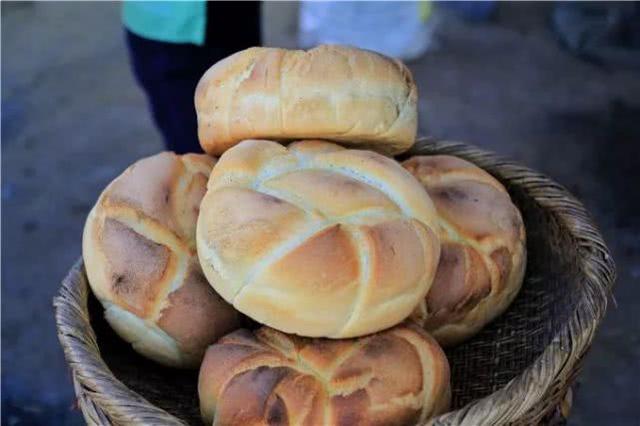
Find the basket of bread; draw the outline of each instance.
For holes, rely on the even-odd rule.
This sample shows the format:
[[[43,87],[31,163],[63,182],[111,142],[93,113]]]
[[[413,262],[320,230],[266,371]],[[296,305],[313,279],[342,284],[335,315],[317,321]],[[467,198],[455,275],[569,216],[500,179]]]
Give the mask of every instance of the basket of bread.
[[[584,207],[565,189],[539,173],[466,144],[417,138],[417,88],[405,64],[372,52],[341,46],[321,46],[307,51],[252,47],[216,63],[202,77],[195,93],[199,140],[206,154],[161,153],[135,162],[102,191],[85,222],[82,257],[70,270],[55,301],[58,334],[70,367],[80,408],[88,424],[343,425],[480,425],[549,423],[568,416],[572,384],[605,310],[616,272],[610,254]]]

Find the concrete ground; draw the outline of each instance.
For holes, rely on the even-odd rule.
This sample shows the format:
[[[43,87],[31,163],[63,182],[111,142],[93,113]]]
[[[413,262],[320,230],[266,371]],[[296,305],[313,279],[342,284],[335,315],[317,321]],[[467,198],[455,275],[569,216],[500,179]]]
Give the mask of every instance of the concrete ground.
[[[73,409],[73,391],[55,332],[51,302],[68,267],[80,256],[82,222],[102,188],[134,160],[163,149],[142,95],[129,70],[117,3],[2,3],[2,424],[80,424],[80,416]],[[636,187],[640,179],[640,76],[637,72],[604,68],[577,59],[561,49],[547,26],[548,5],[502,4],[495,22],[474,25],[446,19],[438,32],[439,49],[410,64],[420,89],[420,130],[434,136],[468,141],[511,157],[554,177],[582,199],[600,225],[618,264],[619,278],[615,293],[618,306],[612,305],[579,378],[571,425],[623,425],[640,423],[640,322],[637,317],[640,307],[640,205]],[[268,42],[291,45],[296,7],[284,3],[269,3],[266,13]]]

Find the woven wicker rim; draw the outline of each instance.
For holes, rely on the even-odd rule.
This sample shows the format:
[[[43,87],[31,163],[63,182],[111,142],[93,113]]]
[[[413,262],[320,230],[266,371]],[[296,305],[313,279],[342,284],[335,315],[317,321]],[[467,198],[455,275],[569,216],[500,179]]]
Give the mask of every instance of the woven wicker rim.
[[[530,423],[540,421],[550,408],[558,404],[577,374],[583,356],[590,345],[596,330],[605,313],[608,299],[616,275],[614,262],[601,236],[586,210],[565,188],[539,173],[489,152],[460,142],[444,142],[421,138],[408,155],[445,154],[459,156],[489,171],[511,187],[517,187],[534,200],[542,208],[552,213],[575,241],[580,255],[578,268],[584,273],[583,291],[573,313],[536,361],[501,389],[433,420],[436,424],[476,426],[482,424]],[[79,404],[89,424],[109,424],[114,423],[171,425],[186,424],[180,419],[153,405],[116,379],[101,357],[89,316],[87,304],[88,287],[75,285],[72,278],[82,272],[83,265],[81,258],[71,270],[54,302],[59,338],[72,371]]]

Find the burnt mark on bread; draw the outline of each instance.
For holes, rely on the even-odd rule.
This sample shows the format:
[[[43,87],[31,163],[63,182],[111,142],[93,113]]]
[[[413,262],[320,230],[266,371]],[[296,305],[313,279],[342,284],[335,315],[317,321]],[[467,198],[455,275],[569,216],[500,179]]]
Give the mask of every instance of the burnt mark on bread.
[[[283,367],[260,366],[234,376],[218,396],[217,411],[217,421],[221,424],[256,424],[271,416],[275,419],[285,419],[284,407],[279,407],[277,401],[270,401],[271,397],[279,383],[291,372],[291,368]],[[247,393],[248,389],[252,390],[249,398]],[[279,424],[274,422],[268,424]]]
[[[276,205],[282,204],[285,202],[282,200],[274,196],[263,193],[257,193],[260,197],[262,201],[266,202],[267,204]]]
[[[370,368],[368,366],[358,365],[341,365],[338,371],[332,378],[332,383],[336,384],[348,382],[359,378],[371,372]],[[365,358],[367,354],[360,354]],[[375,357],[367,357],[371,359]]]
[[[390,162],[389,158],[386,157],[381,154],[371,151],[355,151],[351,154],[355,157],[359,156],[368,160],[374,163],[387,167],[389,166]]]
[[[125,274],[114,273],[112,279],[113,284],[112,288],[116,294],[124,294],[129,293],[133,290],[127,285],[129,280]]]
[[[333,419],[326,419],[328,424],[347,425],[351,425],[364,424],[366,421],[365,414],[368,410],[369,398],[366,391],[364,389],[360,389],[348,395],[336,395],[331,398],[331,404],[333,408]]]
[[[502,247],[493,251],[490,256],[494,262],[499,272],[500,276],[499,282],[501,287],[504,285],[510,274],[512,267],[511,253],[506,247]]]
[[[353,178],[345,176],[345,179],[341,179],[340,181],[340,185],[348,191],[351,192],[356,193],[359,191],[361,191],[364,184],[360,182]]]
[[[289,421],[285,404],[278,394],[274,394],[267,403],[266,412],[265,417],[268,425],[272,425],[276,426],[283,425],[288,425]]]
[[[366,357],[373,358],[377,358],[384,355],[388,347],[394,343],[388,337],[379,335],[380,336],[375,336],[366,342],[366,343],[363,347],[363,353]]]
[[[429,327],[436,327],[447,321],[456,321],[472,308],[491,292],[491,278],[480,255],[474,248],[455,243],[445,242],[442,246],[441,256],[434,282],[427,297],[428,310],[434,314],[428,321]]]
[[[453,203],[456,202],[465,202],[470,200],[469,196],[466,192],[459,188],[450,186],[450,187],[439,188],[433,192],[433,196],[441,199],[444,201]],[[478,198],[473,198],[472,201],[474,202],[478,202]]]
[[[110,286],[113,293],[120,302],[124,303],[138,315],[144,315],[152,300],[154,300],[162,284],[164,276],[170,263],[171,253],[168,247],[149,239],[143,235],[138,233],[126,224],[108,217],[105,221],[101,241],[103,250],[108,257]]]

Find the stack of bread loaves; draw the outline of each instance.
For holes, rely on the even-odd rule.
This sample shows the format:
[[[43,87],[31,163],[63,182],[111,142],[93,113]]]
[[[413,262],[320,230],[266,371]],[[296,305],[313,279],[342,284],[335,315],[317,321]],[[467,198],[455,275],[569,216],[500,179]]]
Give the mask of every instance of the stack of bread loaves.
[[[501,184],[484,171],[463,160],[444,156],[410,158],[401,164],[389,156],[407,151],[415,141],[417,125],[417,90],[410,72],[403,64],[371,52],[339,46],[321,46],[305,52],[260,47],[242,51],[212,66],[202,77],[195,94],[200,143],[208,155],[162,153],[136,162],[105,189],[86,221],[82,250],[90,284],[114,330],[141,354],[170,367],[200,368],[198,388],[202,418],[209,424],[231,425],[258,424],[412,424],[425,422],[450,408],[449,364],[439,344],[452,345],[469,338],[508,307],[521,286],[526,258],[522,218]]]

